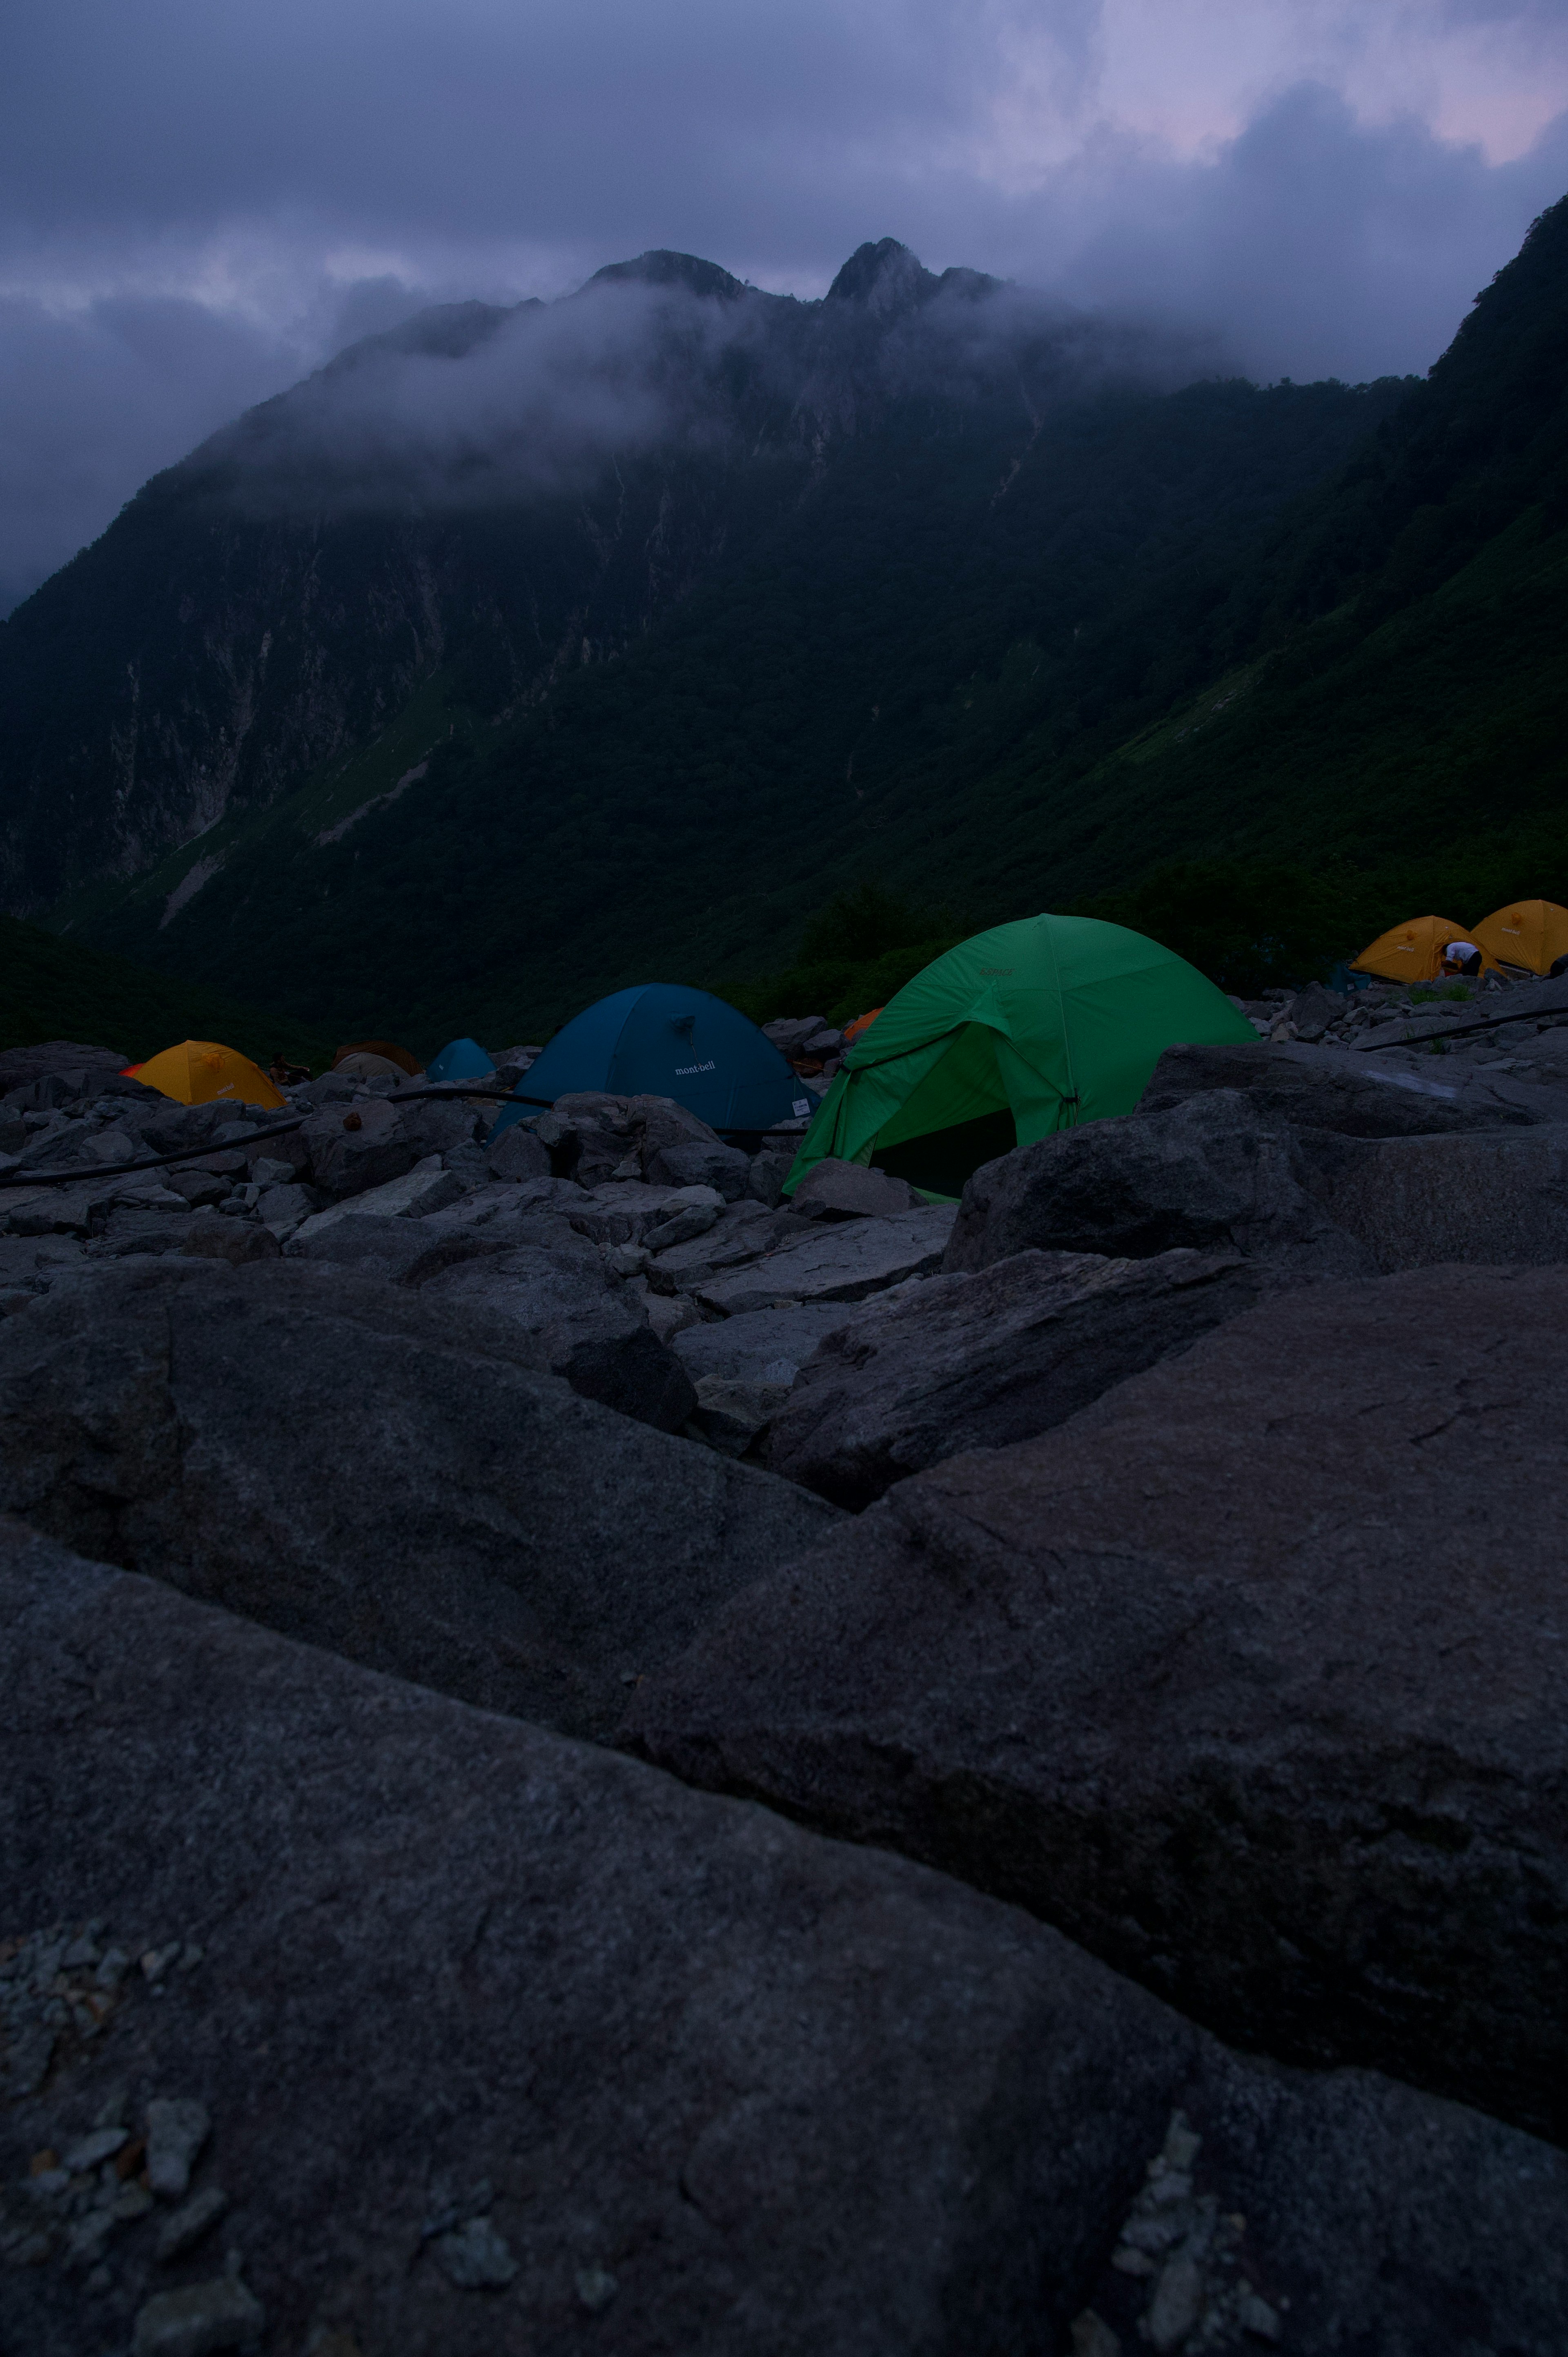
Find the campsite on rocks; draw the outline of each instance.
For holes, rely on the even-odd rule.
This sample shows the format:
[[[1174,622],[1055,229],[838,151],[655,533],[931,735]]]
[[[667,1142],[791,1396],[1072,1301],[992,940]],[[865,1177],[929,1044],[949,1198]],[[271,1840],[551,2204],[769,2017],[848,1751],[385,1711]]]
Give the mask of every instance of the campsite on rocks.
[[[967,270],[934,275],[886,239],[803,304],[667,253],[602,273],[579,300],[630,321],[703,413],[590,480],[415,503],[328,428],[392,382],[546,331],[545,307],[450,307],[354,349],[163,475],[0,628],[5,974],[0,1024],[0,2357],[1562,2357],[1568,2349],[1568,918],[1562,633],[1568,561],[1568,199],[1486,292],[1430,378],[1352,388],[1165,380]]]

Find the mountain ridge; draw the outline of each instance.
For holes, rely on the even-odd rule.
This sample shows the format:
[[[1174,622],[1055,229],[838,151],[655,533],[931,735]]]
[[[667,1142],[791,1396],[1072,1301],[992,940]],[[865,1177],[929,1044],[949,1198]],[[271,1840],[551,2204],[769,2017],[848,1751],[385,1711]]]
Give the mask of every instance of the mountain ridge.
[[[42,906],[91,940],[284,1008],[423,1032],[537,1030],[599,990],[659,971],[716,983],[787,962],[800,920],[838,884],[871,877],[983,921],[1107,888],[1172,856],[1335,849],[1366,866],[1402,855],[1399,802],[1413,791],[1456,841],[1493,772],[1465,751],[1466,712],[1483,712],[1522,764],[1508,822],[1548,824],[1563,783],[1549,640],[1557,625],[1568,210],[1556,206],[1541,221],[1424,382],[1255,388],[968,273],[930,274],[894,241],[858,249],[846,293],[809,305],[750,290],[695,296],[678,274],[701,258],[654,253],[531,319],[546,340],[614,315],[649,383],[676,390],[651,441],[623,435],[609,463],[487,508],[441,479],[416,519],[346,509],[249,522],[230,549],[235,571],[279,551],[344,622],[336,655],[357,687],[313,746],[301,728],[195,834],[141,844],[139,864],[58,882]],[[1434,716],[1399,732],[1392,705],[1404,680]],[[329,627],[285,658],[326,677]],[[164,554],[196,565],[207,544],[175,533]],[[218,584],[199,610],[209,639],[224,611]],[[504,322],[481,339],[483,352],[507,353]],[[3,801],[16,872],[15,790]],[[252,666],[265,601],[248,619]]]

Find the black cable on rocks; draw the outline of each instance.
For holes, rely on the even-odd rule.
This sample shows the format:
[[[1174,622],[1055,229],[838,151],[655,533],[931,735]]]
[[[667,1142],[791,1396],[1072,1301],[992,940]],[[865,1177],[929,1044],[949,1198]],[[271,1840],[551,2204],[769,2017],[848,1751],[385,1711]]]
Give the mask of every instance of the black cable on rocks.
[[[115,1164],[90,1164],[0,1176],[0,1189],[115,1178],[141,1171],[202,1161],[215,1153],[237,1151],[265,1139],[293,1133],[327,1106],[250,1130],[245,1139],[184,1148]],[[487,1087],[479,1083],[456,1082],[421,1088],[378,1101],[393,1102],[401,1094],[403,1103],[446,1099],[481,1097],[522,1103],[543,1110],[553,1110],[554,1102],[525,1096],[511,1089]],[[751,1135],[796,1137],[803,1133],[731,1131],[715,1133],[722,1136]]]
[[[1548,1010],[1534,1015],[1526,1011],[1454,1025],[1440,1031],[1425,1033],[1412,1039],[1408,1038],[1373,1042],[1354,1052],[1376,1052],[1389,1047],[1424,1045],[1434,1039],[1447,1040],[1451,1039],[1472,1036],[1500,1028],[1510,1023],[1531,1022],[1550,1025],[1568,1020],[1568,1010]],[[1427,1019],[1418,1015],[1396,1019],[1404,1022]]]

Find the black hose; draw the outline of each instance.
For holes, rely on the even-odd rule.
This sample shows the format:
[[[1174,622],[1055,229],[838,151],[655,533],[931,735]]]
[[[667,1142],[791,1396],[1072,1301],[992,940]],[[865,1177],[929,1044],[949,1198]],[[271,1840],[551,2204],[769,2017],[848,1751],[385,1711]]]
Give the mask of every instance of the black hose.
[[[110,1165],[82,1165],[0,1176],[0,1189],[115,1178],[141,1171],[205,1160],[214,1153],[239,1150],[252,1144],[294,1132],[325,1107],[317,1107],[309,1114],[298,1114],[280,1122],[251,1129],[246,1138],[219,1147],[209,1144]],[[523,1096],[510,1089],[461,1082],[433,1085],[403,1093],[403,1103],[477,1096],[522,1103],[546,1110],[553,1109],[553,1101]],[[731,1131],[714,1133],[719,1135],[792,1135],[796,1133]]]
[[[1568,1009],[1546,1009],[1535,1014],[1521,1012],[1456,1024],[1441,1031],[1423,1035],[1419,1038],[1375,1041],[1356,1052],[1376,1052],[1390,1047],[1423,1045],[1434,1039],[1446,1040],[1455,1038],[1473,1036],[1518,1022],[1553,1023],[1568,1019]],[[1415,1022],[1423,1018],[1419,1016],[1412,1016],[1400,1020]]]

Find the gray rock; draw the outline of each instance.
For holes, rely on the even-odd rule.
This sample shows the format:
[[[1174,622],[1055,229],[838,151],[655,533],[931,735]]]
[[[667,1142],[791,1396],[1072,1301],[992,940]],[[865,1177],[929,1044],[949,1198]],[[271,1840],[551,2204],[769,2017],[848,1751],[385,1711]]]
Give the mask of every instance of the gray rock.
[[[467,2222],[434,2241],[435,2255],[450,2283],[460,2288],[499,2288],[512,2283],[518,2273],[518,2264],[508,2246],[488,2218],[478,2217]]]
[[[166,1191],[178,1194],[192,1210],[214,1207],[224,1200],[231,1190],[232,1181],[230,1176],[195,1166],[168,1169],[161,1175]]]
[[[579,1257],[527,1245],[513,1251],[467,1259],[422,1281],[421,1296],[439,1315],[463,1318],[473,1309],[516,1329],[534,1364],[564,1378],[579,1394],[668,1433],[681,1432],[693,1411],[695,1393],[680,1364],[652,1332],[640,1308],[607,1282],[596,1254],[587,1266]]]
[[[746,1457],[789,1396],[789,1383],[756,1383],[710,1376],[699,1381],[691,1421],[710,1444],[730,1457]]]
[[[720,1206],[714,1203],[691,1202],[681,1204],[645,1231],[647,1250],[653,1254],[703,1236],[716,1224],[720,1215]]]
[[[1298,993],[1281,1013],[1294,1027],[1298,1039],[1309,1043],[1319,1040],[1327,1030],[1344,1022],[1351,1010],[1346,995],[1333,991],[1321,985],[1312,985]]]
[[[263,1188],[257,1205],[260,1220],[281,1236],[293,1236],[314,1211],[319,1200],[306,1186],[290,1183],[277,1183]]]
[[[1260,1125],[1270,1130],[1284,1124],[1363,1137],[1446,1135],[1525,1124],[1526,1112],[1380,1060],[1353,1057],[1348,1050],[1259,1042],[1256,1046],[1230,1043],[1176,1046],[1163,1052],[1139,1103],[1139,1115],[1168,1112],[1192,1099],[1216,1091],[1240,1092]]]
[[[561,1096],[552,1111],[538,1116],[533,1133],[551,1153],[553,1170],[588,1189],[609,1179],[643,1176],[639,1131],[633,1125],[630,1099],[601,1092],[578,1092]]]
[[[112,2126],[96,2129],[71,2147],[62,2156],[60,2166],[70,2174],[83,2174],[94,2169],[105,2159],[113,2157],[128,2140],[128,2130],[123,2126]]]
[[[310,1180],[336,1200],[366,1193],[408,1173],[424,1155],[403,1128],[398,1109],[386,1098],[358,1097],[348,1106],[332,1105],[309,1117],[299,1134],[308,1149]]]
[[[648,1181],[674,1189],[700,1185],[713,1188],[728,1202],[737,1201],[747,1194],[751,1172],[750,1157],[737,1148],[714,1140],[710,1144],[693,1142],[662,1146],[648,1158],[645,1166]]]
[[[165,2265],[183,2256],[199,2242],[229,2210],[229,2197],[220,2186],[208,2186],[166,2216],[158,2233],[156,2256]]]
[[[146,2105],[146,2170],[151,2191],[166,2200],[180,2201],[188,2190],[192,2168],[210,2132],[211,2121],[206,2107],[195,2098],[156,2099]]]
[[[1308,1190],[1309,1173],[1294,1131],[1282,1125],[1263,1125],[1241,1093],[1225,1089],[1194,1097],[1167,1112],[1094,1122],[1043,1139],[982,1167],[967,1181],[943,1266],[949,1272],[981,1269],[1028,1248],[1145,1258],[1173,1249],[1240,1250],[1305,1275],[1372,1275],[1371,1256],[1332,1221]]]
[[[775,1246],[785,1225],[799,1228],[787,1215],[770,1211],[758,1201],[748,1199],[726,1205],[714,1224],[698,1238],[662,1249],[651,1259],[648,1273],[650,1284],[658,1291],[696,1293],[717,1273],[752,1264]]]
[[[110,1077],[119,1075],[127,1059],[118,1050],[64,1040],[52,1040],[32,1045],[8,1049],[0,1053],[0,1094],[24,1088],[45,1076],[66,1073],[81,1076],[84,1084],[96,1088]]]
[[[38,1237],[0,1237],[0,1298],[12,1294],[27,1297],[46,1290],[60,1274],[84,1265],[84,1245],[74,1237],[51,1235]]]
[[[725,1316],[768,1308],[786,1300],[815,1305],[856,1302],[911,1277],[929,1274],[939,1268],[956,1216],[950,1207],[931,1207],[911,1213],[818,1227],[738,1269],[693,1285],[691,1288],[702,1306]]]
[[[1568,1659],[1554,1641],[1568,1530],[1568,1271],[1443,1268],[1359,1285],[1313,1286],[1265,1304],[1113,1391],[1042,1440],[963,1458],[896,1485],[872,1512],[719,1618],[685,1662],[639,1687],[631,1722],[648,1753],[696,1783],[745,1790],[837,1834],[896,1846],[1029,1907],[1244,2044],[1305,2061],[1363,2061],[1560,2136],[1568,2125],[1568,2033],[1558,1995],[1568,1954]]]
[[[780,1308],[770,1308],[690,1325],[677,1335],[672,1347],[694,1382],[716,1376],[750,1383],[791,1383],[822,1341],[857,1312],[852,1308],[792,1304]]]
[[[374,1187],[361,1189],[317,1213],[301,1226],[296,1238],[302,1249],[307,1250],[310,1244],[332,1228],[360,1218],[425,1218],[461,1200],[465,1191],[456,1175],[443,1168],[437,1157],[432,1156],[393,1178]]]
[[[843,1216],[890,1217],[923,1208],[923,1200],[910,1185],[892,1174],[827,1157],[809,1169],[789,1200],[795,1211]]]
[[[603,1408],[536,1368],[541,1344],[518,1318],[407,1291],[344,1269],[288,1261],[240,1271],[176,1257],[108,1266],[88,1286],[62,1287],[0,1323],[0,1501],[73,1541],[303,1637],[484,1704],[587,1733],[605,1733],[621,1715],[621,1674],[674,1657],[722,1599],[820,1536],[834,1511],[790,1485]],[[687,1383],[650,1332],[645,1345]]]
[[[421,1161],[436,1156],[459,1155],[475,1142],[479,1119],[476,1105],[463,1100],[426,1098],[418,1091],[400,1091],[393,1100],[401,1131],[413,1145]]]
[[[1143,1262],[1031,1251],[995,1264],[979,1275],[940,1276],[851,1313],[802,1365],[788,1404],[773,1419],[767,1458],[772,1468],[854,1512],[870,1503],[897,1480],[965,1450],[1001,1447],[1038,1435],[1061,1423],[1119,1382],[1188,1348],[1202,1333],[1258,1305],[1267,1280],[1266,1266],[1236,1254],[1176,1251]]]
[[[209,2353],[259,2345],[267,2313],[237,2276],[228,2275],[212,2280],[153,2296],[136,2314],[134,2340],[134,2357],[209,2357]]]
[[[116,1258],[134,1254],[153,1254],[178,1252],[185,1247],[193,1228],[199,1223],[188,1211],[183,1198],[171,1196],[169,1206],[123,1207],[113,1210],[91,1244],[94,1256]]]
[[[186,1256],[220,1261],[233,1266],[280,1258],[282,1247],[278,1238],[270,1227],[211,1215],[193,1217],[183,1228],[179,1248]]]
[[[489,1147],[489,1169],[496,1178],[516,1182],[550,1176],[552,1168],[550,1151],[527,1125],[519,1122],[510,1126]]]
[[[781,1200],[783,1185],[793,1165],[794,1151],[776,1151],[765,1148],[752,1158],[746,1190],[749,1197],[769,1208],[777,1207]]]
[[[1547,1265],[1568,1262],[1568,1125],[1458,1137],[1303,1141],[1316,1197],[1337,1226],[1355,1238],[1378,1269],[1389,1273],[1446,1263]]]
[[[1197,2188],[1247,2220],[1241,2259],[1288,2315],[1288,2347],[1305,2357],[1433,2357],[1456,2316],[1484,2347],[1554,2357],[1568,2293],[1565,2156],[1477,2115],[1357,2072],[1295,2074],[1236,2058],[1027,1916],[885,1853],[822,1841],[762,1810],[695,1793],[640,1765],[371,1674],[123,1573],[81,1565],[14,1528],[0,1550],[0,1706],[11,1772],[0,1781],[0,1840],[13,1921],[179,1922],[206,1947],[204,1967],[126,2013],[76,2069],[70,2099],[89,2113],[113,2076],[199,2086],[220,2128],[246,2273],[279,2352],[304,2352],[325,2319],[346,2345],[415,2357],[490,2357],[508,2333],[553,2352],[611,2330],[615,2349],[702,2351],[704,2357],[1051,2357],[1085,2306],[1175,2106],[1202,2136]],[[486,2213],[519,2269],[500,2297],[454,2287],[426,2237],[435,2177],[492,2180]],[[53,2266],[6,2271],[8,2335],[32,2357],[81,2357],[82,2294]],[[16,2178],[48,2136],[55,2091],[9,2112],[0,2128],[0,2174]],[[121,2295],[133,2306],[157,2282],[150,2236],[115,2245]]]

